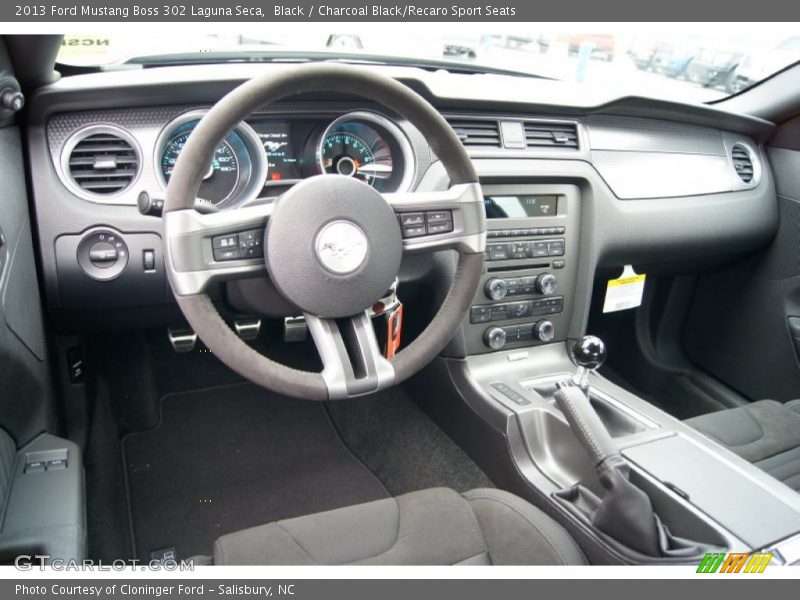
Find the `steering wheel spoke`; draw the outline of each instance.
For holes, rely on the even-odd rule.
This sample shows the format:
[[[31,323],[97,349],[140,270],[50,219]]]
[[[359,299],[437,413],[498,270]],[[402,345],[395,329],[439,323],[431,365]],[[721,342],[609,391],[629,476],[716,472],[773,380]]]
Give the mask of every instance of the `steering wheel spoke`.
[[[214,282],[258,276],[266,273],[264,258],[264,231],[273,207],[273,203],[265,203],[239,209],[202,214],[191,208],[169,212],[164,215],[164,224],[166,240],[166,259],[169,267],[170,279],[174,292],[181,296],[202,293]]]
[[[453,249],[466,254],[476,254],[485,252],[486,240],[484,210],[482,191],[478,183],[456,184],[446,191],[428,192],[388,193],[383,196],[397,214],[403,231],[403,248],[406,253],[426,252],[448,249]]]
[[[328,390],[328,398],[333,399],[340,399],[368,394],[393,385],[395,380],[394,367],[382,356],[369,315],[367,311],[345,319],[326,319],[306,314],[305,319],[323,363],[322,377]]]

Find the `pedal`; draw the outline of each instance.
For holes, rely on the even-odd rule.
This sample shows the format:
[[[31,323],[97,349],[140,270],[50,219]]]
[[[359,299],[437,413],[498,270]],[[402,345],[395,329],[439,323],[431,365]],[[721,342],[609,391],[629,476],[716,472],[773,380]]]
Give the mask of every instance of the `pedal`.
[[[286,343],[296,342],[302,342],[306,340],[308,336],[308,327],[304,317],[300,316],[295,317],[286,317],[284,320],[284,333],[283,338]]]
[[[250,319],[248,320],[239,320],[234,322],[235,331],[240,338],[245,341],[251,341],[257,339],[260,332],[261,324],[261,319]]]
[[[197,342],[197,335],[193,330],[185,328],[168,328],[168,337],[173,349],[176,353],[188,353],[193,351]]]

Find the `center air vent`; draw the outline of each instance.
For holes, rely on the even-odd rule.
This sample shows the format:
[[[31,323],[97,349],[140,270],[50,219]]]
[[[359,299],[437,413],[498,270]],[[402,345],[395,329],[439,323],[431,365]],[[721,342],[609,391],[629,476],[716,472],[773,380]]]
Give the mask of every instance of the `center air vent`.
[[[93,127],[76,134],[65,147],[65,154],[62,165],[66,174],[76,188],[90,196],[106,196],[116,194],[129,188],[139,174],[140,162],[138,151],[132,139],[122,131],[109,127]]]
[[[732,159],[734,168],[737,174],[742,181],[749,184],[754,180],[754,166],[750,151],[747,148],[740,144],[734,144],[732,148]]]
[[[494,120],[488,120],[450,119],[449,123],[465,147],[498,148],[502,147],[499,130],[498,122]]]
[[[527,148],[551,148],[555,147],[578,148],[578,139],[577,128],[575,124],[567,123],[545,122],[525,122],[524,125]]]

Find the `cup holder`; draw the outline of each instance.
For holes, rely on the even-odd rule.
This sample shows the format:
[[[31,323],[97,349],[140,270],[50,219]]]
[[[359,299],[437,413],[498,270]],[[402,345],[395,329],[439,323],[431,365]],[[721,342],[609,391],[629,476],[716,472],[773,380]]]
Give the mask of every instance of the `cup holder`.
[[[589,393],[590,403],[609,432],[612,438],[619,438],[628,436],[648,430],[656,428],[656,425],[609,396],[590,388]],[[523,382],[523,386],[537,393],[544,398],[554,403],[553,396],[559,382],[569,378],[570,374],[566,373]]]

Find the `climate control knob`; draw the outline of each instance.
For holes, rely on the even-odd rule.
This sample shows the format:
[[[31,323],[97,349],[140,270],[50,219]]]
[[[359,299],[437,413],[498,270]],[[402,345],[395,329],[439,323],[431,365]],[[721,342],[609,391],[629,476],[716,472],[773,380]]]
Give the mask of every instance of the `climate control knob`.
[[[547,273],[543,273],[537,277],[535,284],[535,288],[538,293],[547,296],[555,294],[558,286],[558,282],[555,275]]]
[[[552,341],[555,336],[555,328],[552,322],[548,320],[544,320],[537,322],[534,326],[534,335],[539,341],[546,342]]]
[[[506,345],[506,333],[504,329],[499,327],[491,327],[485,331],[484,336],[483,336],[485,345],[495,350],[500,349]]]
[[[492,300],[500,300],[506,297],[508,290],[508,283],[505,279],[493,278],[487,281],[484,288],[485,295]]]

